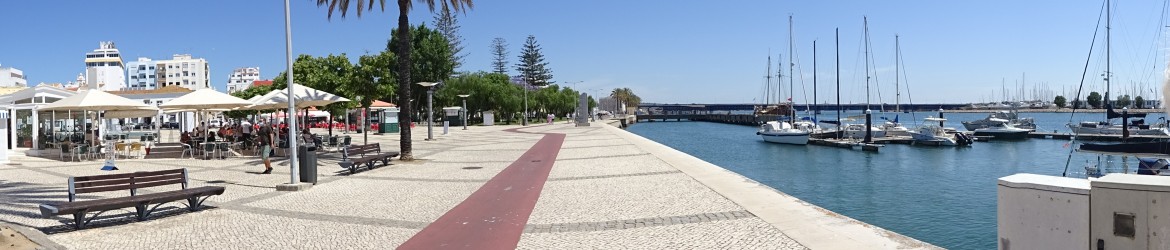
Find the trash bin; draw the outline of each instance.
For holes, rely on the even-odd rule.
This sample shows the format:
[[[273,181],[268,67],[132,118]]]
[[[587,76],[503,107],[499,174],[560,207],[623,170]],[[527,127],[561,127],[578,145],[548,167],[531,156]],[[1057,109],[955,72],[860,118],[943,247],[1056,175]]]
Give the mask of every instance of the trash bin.
[[[300,182],[309,183],[317,184],[317,162],[316,147],[312,146],[302,145],[298,147],[298,157],[297,157],[300,176]]]

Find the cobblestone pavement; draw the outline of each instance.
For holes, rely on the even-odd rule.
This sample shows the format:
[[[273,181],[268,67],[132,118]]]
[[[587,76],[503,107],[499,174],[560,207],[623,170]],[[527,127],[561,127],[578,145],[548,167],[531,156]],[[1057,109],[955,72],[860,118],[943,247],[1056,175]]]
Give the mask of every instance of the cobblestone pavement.
[[[501,131],[519,126],[494,126],[488,127],[452,128],[446,136],[436,127],[436,141],[425,141],[425,127],[414,128],[414,162],[394,162],[389,166],[350,175],[337,166],[338,153],[319,154],[318,184],[305,192],[276,192],[274,186],[289,181],[288,161],[276,157],[273,175],[256,174],[262,167],[258,158],[247,156],[223,160],[159,159],[118,160],[119,172],[188,168],[193,186],[217,185],[227,187],[225,194],[206,201],[213,208],[185,213],[184,204],[170,203],[159,215],[141,223],[132,219],[132,209],[107,212],[86,230],[74,231],[62,224],[66,217],[40,219],[37,204],[66,200],[66,178],[70,176],[103,174],[100,161],[62,162],[53,154],[48,158],[13,156],[13,164],[0,165],[0,221],[41,230],[53,241],[71,249],[388,249],[399,245],[456,206],[532,147],[543,135]],[[526,132],[562,133],[567,135],[517,246],[522,249],[802,249],[806,248],[753,213],[629,141],[596,123],[590,128],[558,123],[519,129]],[[384,150],[398,149],[398,135],[370,135],[370,143],[379,142]],[[84,196],[80,199],[127,194],[111,192]],[[362,142],[361,134],[352,134],[355,145]],[[156,187],[147,192],[177,187]]]

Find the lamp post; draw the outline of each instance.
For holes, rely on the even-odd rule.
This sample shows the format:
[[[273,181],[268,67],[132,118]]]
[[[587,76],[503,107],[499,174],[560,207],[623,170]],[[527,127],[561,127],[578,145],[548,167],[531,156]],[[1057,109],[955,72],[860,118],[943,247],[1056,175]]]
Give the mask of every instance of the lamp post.
[[[368,131],[370,127],[369,120],[370,120],[369,115],[369,108],[368,106],[364,108],[363,123],[361,124],[364,124],[363,131],[363,143],[368,144],[367,139],[368,141]],[[373,84],[377,85],[380,78],[379,76],[374,76],[373,79]],[[371,99],[371,103],[372,105],[372,101]]]
[[[466,98],[470,96],[470,94],[465,94],[461,95],[457,95],[462,98],[463,108],[463,130],[467,130],[468,116],[468,111],[466,102]]]
[[[295,114],[296,110],[295,105],[295,101],[293,93],[294,86],[293,79],[293,69],[292,52],[291,45],[292,47],[290,16],[289,0],[285,0],[285,5],[284,12],[285,16],[286,54],[287,77],[288,100],[289,98],[288,108],[289,114]],[[288,143],[290,151],[289,157],[290,177],[290,184],[296,184],[299,180],[297,157],[296,129],[296,119],[288,118],[289,123],[290,133],[288,133]]]
[[[424,87],[427,87],[428,109],[428,134],[427,141],[433,140],[433,97],[432,99],[433,93],[433,87],[439,83],[433,82],[418,82],[417,84]]]

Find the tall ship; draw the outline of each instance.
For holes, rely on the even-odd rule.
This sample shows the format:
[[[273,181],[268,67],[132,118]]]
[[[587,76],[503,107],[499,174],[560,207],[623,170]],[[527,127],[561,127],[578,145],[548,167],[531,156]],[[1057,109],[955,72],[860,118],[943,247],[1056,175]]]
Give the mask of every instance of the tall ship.
[[[85,64],[86,65],[85,76],[86,82],[88,86],[78,86],[85,89],[100,89],[106,91],[113,91],[122,90],[125,86],[125,76],[126,72],[124,64],[119,51],[115,46],[114,42],[110,41],[103,41],[99,43],[99,48],[86,53]]]

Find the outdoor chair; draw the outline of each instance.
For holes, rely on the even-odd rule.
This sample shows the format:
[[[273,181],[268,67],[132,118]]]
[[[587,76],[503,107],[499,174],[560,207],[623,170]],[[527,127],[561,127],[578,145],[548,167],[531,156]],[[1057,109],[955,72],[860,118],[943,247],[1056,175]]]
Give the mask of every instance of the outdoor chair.
[[[64,156],[67,155],[72,155],[73,149],[74,148],[69,146],[71,145],[64,144],[60,144],[60,151],[59,158],[64,161]]]
[[[130,148],[129,151],[136,156],[140,155],[139,153],[143,150],[142,145],[143,147],[143,143],[137,142],[130,144]]]
[[[336,136],[332,136],[328,138],[328,139],[324,146],[326,147],[324,148],[331,148],[335,151],[338,150],[339,143],[338,141],[338,137]]]
[[[226,142],[221,142],[216,144],[217,153],[221,159],[226,159],[228,154],[232,152],[230,147],[230,143]]]
[[[75,158],[80,162],[83,157],[88,158],[88,145],[78,145],[72,149],[71,160]]]
[[[340,146],[350,146],[351,144],[351,139],[353,139],[349,136],[344,136],[343,139],[342,145]]]
[[[183,151],[181,152],[180,159],[183,158],[188,154],[193,158],[195,152],[193,146],[189,144],[184,143],[182,144],[181,144],[183,148]]]
[[[128,151],[127,150],[127,144],[119,142],[120,143],[115,143],[114,150],[115,148],[115,153],[124,152]]]
[[[210,159],[208,155],[214,155],[215,151],[216,147],[215,149],[216,144],[212,142],[206,142],[202,144],[203,154],[203,158],[206,159]]]

